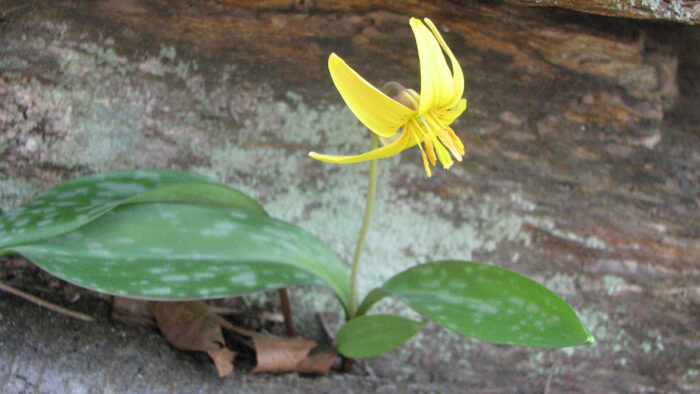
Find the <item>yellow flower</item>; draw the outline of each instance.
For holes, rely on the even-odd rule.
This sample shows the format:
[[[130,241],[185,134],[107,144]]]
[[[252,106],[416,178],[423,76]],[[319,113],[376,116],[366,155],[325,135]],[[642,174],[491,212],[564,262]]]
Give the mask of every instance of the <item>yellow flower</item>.
[[[464,76],[457,60],[432,22],[426,18],[424,23],[415,18],[411,18],[410,24],[416,40],[420,64],[421,86],[421,95],[411,89],[401,89],[393,99],[371,85],[351,68],[339,57],[333,53],[329,58],[329,71],[336,87],[348,106],[361,122],[389,144],[359,155],[345,156],[328,155],[310,152],[310,156],[317,160],[333,163],[351,163],[389,157],[415,145],[421,149],[425,171],[430,178],[431,172],[429,161],[434,167],[437,158],[447,170],[453,163],[453,157],[460,162],[465,154],[464,145],[449,126],[466,108],[466,99],[462,98],[464,87]],[[444,53],[450,58],[451,69],[448,65]],[[391,86],[401,86],[396,83],[390,83]]]

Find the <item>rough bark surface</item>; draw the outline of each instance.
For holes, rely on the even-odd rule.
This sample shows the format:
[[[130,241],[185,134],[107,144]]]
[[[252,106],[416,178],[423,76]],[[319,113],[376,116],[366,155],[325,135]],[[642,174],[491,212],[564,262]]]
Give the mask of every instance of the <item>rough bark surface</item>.
[[[310,161],[306,152],[357,153],[367,149],[366,131],[343,106],[326,70],[328,53],[336,52],[374,84],[393,80],[418,89],[418,61],[407,17],[424,15],[436,21],[466,72],[469,109],[454,127],[467,146],[467,160],[426,180],[417,150],[380,162],[381,179],[376,213],[368,239],[362,293],[415,263],[452,257],[487,262],[519,271],[540,281],[569,301],[599,341],[594,346],[565,350],[509,348],[469,340],[430,325],[410,344],[368,363],[383,382],[398,381],[397,390],[410,390],[405,381],[447,392],[468,386],[473,391],[697,392],[700,313],[700,160],[699,99],[700,29],[692,26],[584,15],[565,10],[483,2],[355,1],[340,2],[107,0],[94,2],[0,1],[0,186],[2,210],[27,201],[60,181],[88,173],[133,167],[179,168],[209,174],[260,199],[272,215],[295,223],[321,237],[341,256],[350,256],[360,219],[366,165],[333,166]],[[38,318],[15,305],[3,307],[0,341],[14,345],[0,347],[0,381],[15,392],[31,390],[42,377],[22,375],[12,359],[70,359],[80,347],[68,344],[61,354],[38,354],[27,337],[18,345],[12,320]],[[71,306],[70,286],[48,280],[17,257],[0,260],[0,280],[29,291],[53,288],[52,300]],[[338,307],[328,294],[304,288],[291,294],[298,320],[307,322],[306,332],[320,336],[313,313]],[[189,367],[180,371],[123,369],[123,374],[143,374],[159,388],[203,371]],[[318,392],[334,386],[326,380],[298,379],[299,391]],[[81,378],[88,390],[99,390],[102,372],[87,367],[71,375],[92,374],[96,379]],[[12,295],[0,294],[2,304],[19,303]],[[78,302],[74,308],[90,311],[91,303]],[[155,342],[155,355],[168,347],[162,342]],[[61,326],[60,335],[72,335],[68,324]],[[397,304],[380,305],[380,309],[401,310]],[[215,387],[236,389],[234,380]],[[147,345],[123,350],[149,352]],[[270,387],[285,390],[284,378]],[[41,385],[41,392],[62,389]],[[98,335],[110,335],[99,325]]]
[[[529,6],[537,6],[560,7],[576,11],[608,16],[644,19],[656,19],[693,24],[700,23],[700,2],[693,0],[670,0],[650,1],[628,0],[505,0],[510,3]]]

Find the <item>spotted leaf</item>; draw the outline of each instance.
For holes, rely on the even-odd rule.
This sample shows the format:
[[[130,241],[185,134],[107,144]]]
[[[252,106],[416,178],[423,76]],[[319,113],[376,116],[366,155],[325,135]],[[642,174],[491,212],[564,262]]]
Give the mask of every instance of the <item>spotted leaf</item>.
[[[61,235],[1,250],[0,254],[12,252],[19,253],[51,273],[70,282],[101,292],[129,297],[156,300],[186,300],[215,298],[300,284],[316,284],[326,286],[333,290],[345,307],[349,298],[349,281],[342,262],[318,239],[295,226],[262,214],[237,209],[176,203],[123,204],[78,229]]]
[[[171,300],[213,298],[298,284],[321,284],[331,288],[346,307],[348,298],[348,277],[339,259],[317,239],[295,226],[270,218],[256,201],[239,191],[190,173],[166,170],[130,170],[96,175],[70,180],[55,187],[31,203],[0,215],[0,256],[18,252],[55,275],[71,282],[102,292],[137,298]]]
[[[518,273],[494,266],[464,261],[439,261],[413,267],[391,278],[382,286],[370,292],[358,310],[360,314],[364,313],[376,302],[387,295],[393,295],[430,320],[459,333],[493,343],[534,347],[565,347],[594,343],[594,338],[581,322],[570,306],[562,299],[542,285]]]
[[[29,204],[3,213],[0,217],[0,249],[31,242],[59,235],[74,230],[121,205],[128,204],[152,202],[176,202],[225,207],[231,207],[264,214],[262,207],[252,199],[239,191],[210,181],[202,176],[186,172],[166,170],[128,170],[89,176],[70,180],[55,187]]]

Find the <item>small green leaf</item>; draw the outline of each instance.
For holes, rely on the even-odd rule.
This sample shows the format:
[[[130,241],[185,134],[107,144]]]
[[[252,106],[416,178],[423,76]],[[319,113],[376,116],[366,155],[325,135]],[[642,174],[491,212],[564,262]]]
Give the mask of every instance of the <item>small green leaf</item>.
[[[418,322],[394,315],[370,315],[357,317],[348,321],[339,331],[336,339],[339,352],[350,358],[366,358],[380,355],[399,347],[419,332],[425,323]]]
[[[518,273],[494,266],[464,261],[441,261],[420,265],[409,269],[391,278],[380,288],[370,293],[359,309],[364,312],[380,299],[390,293],[427,318],[458,333],[494,343],[534,347],[565,347],[594,343],[594,338],[581,322],[573,310],[565,301],[542,285]]]
[[[206,178],[199,175],[179,171],[163,170],[129,170],[89,176],[75,179],[62,183],[27,205],[5,212],[0,218],[0,249],[55,236],[74,230],[120,205],[153,202],[175,202],[224,207],[236,208],[258,213],[264,213],[262,207],[249,197],[239,191],[222,185],[209,182]]]
[[[70,282],[104,293],[155,300],[175,300],[215,298],[300,284],[317,284],[329,287],[336,293],[345,308],[349,303],[349,280],[343,264],[333,252],[317,238],[290,224],[260,214],[234,209],[172,203],[127,204],[115,208],[89,223],[71,232],[51,238],[0,250],[0,254],[14,252],[21,254],[51,273]]]
[[[374,289],[368,293],[358,308],[356,315],[361,316],[367,313],[367,312],[375,303],[388,296],[393,294],[381,287]]]

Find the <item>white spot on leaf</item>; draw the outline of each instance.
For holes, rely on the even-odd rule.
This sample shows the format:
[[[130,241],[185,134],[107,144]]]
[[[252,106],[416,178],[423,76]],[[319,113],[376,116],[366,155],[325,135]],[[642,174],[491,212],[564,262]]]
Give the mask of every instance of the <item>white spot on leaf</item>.
[[[257,277],[255,273],[251,272],[243,272],[239,274],[234,276],[230,276],[230,282],[232,283],[250,285],[254,285],[257,281]]]

